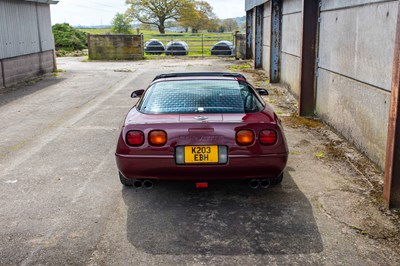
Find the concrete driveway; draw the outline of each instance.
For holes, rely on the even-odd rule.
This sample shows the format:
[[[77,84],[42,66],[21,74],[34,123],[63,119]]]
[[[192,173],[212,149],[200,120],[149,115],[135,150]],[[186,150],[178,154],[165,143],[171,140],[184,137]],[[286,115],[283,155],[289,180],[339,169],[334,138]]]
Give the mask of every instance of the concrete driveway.
[[[224,60],[161,60],[137,62],[82,62],[82,58],[58,58],[58,68],[64,71],[37,83],[0,95],[0,265],[396,265],[400,264],[398,240],[399,226],[396,214],[379,210],[379,201],[372,198],[375,187],[353,163],[329,152],[330,141],[340,145],[351,158],[364,158],[322,124],[292,117],[291,98],[281,88],[271,87],[271,96],[266,100],[276,107],[285,123],[291,154],[282,185],[265,190],[252,190],[240,182],[212,184],[208,190],[196,190],[191,183],[159,183],[151,190],[124,189],[119,182],[114,159],[114,153],[120,125],[127,111],[135,103],[129,96],[133,90],[145,88],[156,74],[174,71],[226,71],[236,61]],[[258,85],[267,86],[257,73],[244,73]],[[373,171],[373,180],[379,180],[381,172]]]

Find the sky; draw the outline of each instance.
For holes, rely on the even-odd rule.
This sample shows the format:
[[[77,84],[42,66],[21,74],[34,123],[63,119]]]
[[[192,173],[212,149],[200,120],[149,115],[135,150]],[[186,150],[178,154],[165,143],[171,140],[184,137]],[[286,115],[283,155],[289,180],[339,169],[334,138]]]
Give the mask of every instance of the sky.
[[[127,7],[125,4],[125,0],[59,0],[59,3],[55,5],[51,5],[51,15],[53,24],[66,22],[74,26],[85,25],[83,26],[105,25],[109,25],[117,12],[122,13],[126,11]],[[213,8],[214,12],[220,19],[240,17],[245,15],[245,0],[205,0],[210,3]]]

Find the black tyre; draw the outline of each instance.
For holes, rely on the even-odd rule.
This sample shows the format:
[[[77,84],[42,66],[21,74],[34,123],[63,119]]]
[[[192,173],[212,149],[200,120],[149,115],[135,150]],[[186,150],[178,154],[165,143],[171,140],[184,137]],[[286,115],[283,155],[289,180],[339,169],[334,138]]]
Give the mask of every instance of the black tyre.
[[[271,178],[270,181],[271,185],[278,185],[282,182],[283,178],[283,173],[278,176],[279,177]]]
[[[131,187],[132,185],[132,184],[131,180],[126,178],[120,173],[119,174],[120,182],[125,186]]]

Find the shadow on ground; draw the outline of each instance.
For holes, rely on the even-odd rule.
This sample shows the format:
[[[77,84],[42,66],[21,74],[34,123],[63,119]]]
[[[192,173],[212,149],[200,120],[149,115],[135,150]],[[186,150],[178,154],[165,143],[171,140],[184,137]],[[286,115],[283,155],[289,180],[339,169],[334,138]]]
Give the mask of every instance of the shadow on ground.
[[[131,244],[140,250],[149,254],[192,255],[263,255],[320,253],[323,249],[322,240],[315,221],[310,203],[294,182],[289,174],[285,173],[283,185],[266,189],[251,190],[244,182],[220,182],[210,183],[210,188],[205,190],[196,190],[193,183],[171,182],[160,182],[151,190],[138,190],[125,188],[122,192],[125,203],[128,207],[127,230],[127,237]]]
[[[61,77],[56,78],[49,75],[45,77],[40,77],[36,79],[18,84],[9,88],[5,88],[0,90],[0,107],[14,101],[39,91],[55,85],[67,79]]]

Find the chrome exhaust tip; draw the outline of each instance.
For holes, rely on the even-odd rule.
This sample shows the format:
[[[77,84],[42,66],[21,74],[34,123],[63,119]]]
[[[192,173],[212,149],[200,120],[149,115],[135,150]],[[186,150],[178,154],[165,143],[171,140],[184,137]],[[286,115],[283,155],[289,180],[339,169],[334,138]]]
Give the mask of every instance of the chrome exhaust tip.
[[[249,184],[250,188],[255,189],[257,189],[260,185],[260,181],[257,179],[253,179],[249,181]]]
[[[144,188],[148,189],[152,189],[154,185],[153,182],[154,181],[148,180],[144,180],[143,183]]]
[[[138,189],[142,187],[143,186],[143,182],[141,180],[135,179],[132,183],[133,186]]]
[[[260,181],[260,184],[262,188],[266,188],[270,187],[271,183],[269,179],[264,179]]]

